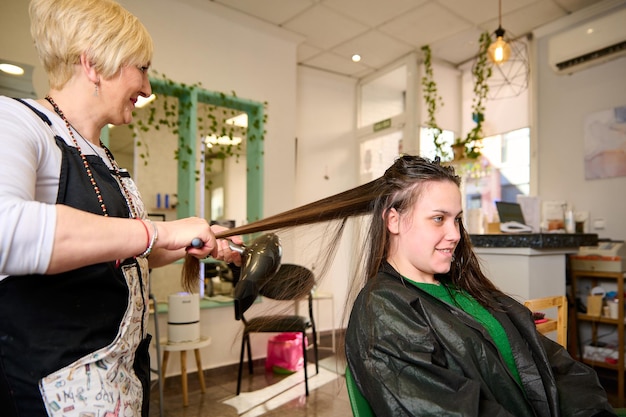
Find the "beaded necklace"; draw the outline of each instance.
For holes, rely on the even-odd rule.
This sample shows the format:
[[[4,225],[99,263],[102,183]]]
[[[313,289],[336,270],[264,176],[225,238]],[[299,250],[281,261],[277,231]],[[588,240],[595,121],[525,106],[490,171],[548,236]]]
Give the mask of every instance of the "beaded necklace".
[[[103,212],[104,216],[109,216],[108,212],[99,188],[94,178],[89,164],[72,131],[73,127],[72,126],[61,110],[51,97],[48,94],[45,98],[52,106],[54,110],[57,114],[65,123],[70,136],[80,156],[101,208]],[[130,213],[133,218],[138,218],[138,214],[129,192],[124,183],[121,176],[119,167],[107,148],[100,140],[100,147],[104,149],[106,155],[113,169],[115,175],[122,189],[125,199],[130,210]],[[91,148],[91,146],[88,141],[81,136]]]

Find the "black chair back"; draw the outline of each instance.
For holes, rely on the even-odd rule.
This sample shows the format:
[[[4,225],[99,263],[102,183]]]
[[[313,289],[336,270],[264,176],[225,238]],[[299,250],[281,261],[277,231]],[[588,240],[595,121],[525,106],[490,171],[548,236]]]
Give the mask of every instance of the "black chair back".
[[[311,293],[315,285],[315,278],[313,272],[302,266],[294,264],[282,264],[276,273],[264,281],[259,288],[259,293],[264,296],[276,300],[297,300],[305,298]]]
[[[242,321],[244,325],[241,348],[237,388],[237,396],[241,390],[242,372],[245,352],[248,352],[248,365],[249,373],[253,374],[253,365],[251,352],[250,333],[273,333],[294,332],[301,333],[303,341],[309,328],[312,332],[312,341],[314,353],[316,375],[319,371],[318,358],[317,335],[313,313],[313,290],[315,286],[315,277],[312,271],[303,266],[292,264],[282,264],[274,274],[261,273],[251,274],[255,279],[240,280],[234,292],[241,295],[235,298],[235,314],[237,319]],[[248,321],[244,316],[245,311],[239,303],[252,297],[256,298],[259,294],[268,298],[279,301],[295,301],[296,314],[268,314],[254,317]],[[309,395],[307,363],[307,344],[302,343],[302,354],[304,361],[305,393]],[[297,313],[298,300],[308,300],[308,315]],[[260,271],[259,267],[251,270]]]

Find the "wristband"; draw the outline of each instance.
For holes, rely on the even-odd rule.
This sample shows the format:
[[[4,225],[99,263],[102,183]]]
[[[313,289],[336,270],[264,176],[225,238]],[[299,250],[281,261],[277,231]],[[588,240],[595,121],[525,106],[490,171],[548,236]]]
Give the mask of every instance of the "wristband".
[[[148,237],[148,241],[146,250],[137,257],[141,258],[145,258],[149,256],[158,238],[158,232],[155,224],[151,220],[147,219],[138,219],[143,225],[146,231]],[[146,223],[152,225],[153,233],[150,239],[150,234],[146,225]]]

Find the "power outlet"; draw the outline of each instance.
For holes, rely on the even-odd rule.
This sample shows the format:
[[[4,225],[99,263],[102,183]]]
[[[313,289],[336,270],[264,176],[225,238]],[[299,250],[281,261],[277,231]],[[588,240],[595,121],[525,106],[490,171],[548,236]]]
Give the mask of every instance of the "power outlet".
[[[593,226],[595,230],[602,230],[606,228],[606,224],[605,219],[601,218],[598,218],[593,220]]]

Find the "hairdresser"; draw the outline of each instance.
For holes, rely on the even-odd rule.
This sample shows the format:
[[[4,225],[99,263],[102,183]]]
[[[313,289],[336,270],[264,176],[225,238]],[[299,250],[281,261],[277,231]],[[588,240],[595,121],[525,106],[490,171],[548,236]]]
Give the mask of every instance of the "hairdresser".
[[[0,294],[0,416],[21,417],[108,415],[148,416],[149,368],[147,323],[148,313],[148,270],[188,256],[199,258],[210,256],[230,262],[240,262],[239,255],[229,250],[226,241],[216,239],[213,230],[204,219],[190,218],[167,222],[150,222],[134,183],[99,139],[101,129],[108,124],[129,124],[137,99],[152,94],[147,72],[154,52],[151,37],[138,19],[112,0],[33,0],[30,4],[31,32],[36,50],[48,76],[50,91],[40,100],[0,97]],[[203,242],[197,247],[189,247],[194,237]]]

